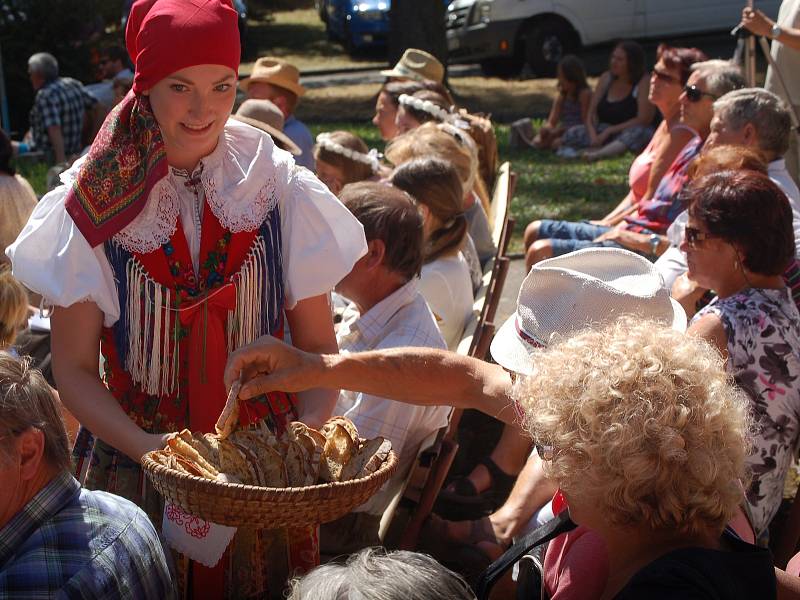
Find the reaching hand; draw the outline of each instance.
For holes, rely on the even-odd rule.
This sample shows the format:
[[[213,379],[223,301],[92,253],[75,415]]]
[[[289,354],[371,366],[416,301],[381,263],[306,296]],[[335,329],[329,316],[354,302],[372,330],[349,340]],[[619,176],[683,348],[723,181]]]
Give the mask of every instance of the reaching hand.
[[[742,19],[741,24],[747,29],[756,35],[761,36],[770,36],[773,23],[761,10],[745,7],[742,12]]]
[[[247,346],[238,349],[229,356],[224,375],[226,390],[238,379],[243,383],[239,397],[246,400],[270,391],[298,392],[317,387],[316,378],[320,371],[322,360],[319,355],[306,353],[271,336],[263,336]]]

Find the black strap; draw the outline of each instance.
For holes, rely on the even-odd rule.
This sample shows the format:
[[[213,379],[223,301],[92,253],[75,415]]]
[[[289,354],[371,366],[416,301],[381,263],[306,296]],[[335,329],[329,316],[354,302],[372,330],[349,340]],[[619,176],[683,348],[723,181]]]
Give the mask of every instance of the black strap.
[[[553,539],[563,533],[573,530],[576,526],[570,519],[568,510],[564,510],[556,517],[526,535],[513,545],[498,559],[489,566],[481,575],[476,586],[476,593],[478,600],[487,600],[492,587],[506,571],[532,549]]]

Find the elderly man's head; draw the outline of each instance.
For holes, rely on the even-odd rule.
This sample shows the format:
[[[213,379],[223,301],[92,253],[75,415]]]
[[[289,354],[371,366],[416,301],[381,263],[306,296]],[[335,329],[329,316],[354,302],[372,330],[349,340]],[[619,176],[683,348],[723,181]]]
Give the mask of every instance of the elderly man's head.
[[[0,482],[0,528],[8,522],[53,475],[69,468],[69,459],[68,439],[56,400],[41,373],[31,367],[28,359],[19,360],[4,352],[0,352]]]
[[[645,320],[624,318],[602,330],[587,331],[538,353],[534,359],[535,375],[517,382],[514,394],[525,415],[524,424],[545,459],[545,471],[564,491],[574,520],[602,533],[613,527],[628,527],[646,531],[672,531],[688,535],[712,531],[718,536],[742,499],[741,480],[745,479],[750,429],[747,398],[731,384],[719,354],[705,341]]]
[[[683,92],[680,97],[681,111],[681,121],[696,131],[704,138],[708,135],[711,120],[713,116],[713,103],[723,95],[733,90],[742,88],[745,84],[739,67],[730,61],[718,60],[710,60],[702,62],[694,63],[691,67],[691,73]]]
[[[791,116],[787,105],[775,94],[760,88],[747,88],[729,92],[713,103],[714,116],[711,122],[711,130],[707,143],[709,147],[716,145],[728,144],[752,147],[761,151],[767,161],[773,161],[783,156],[788,149],[792,129]]]
[[[351,271],[336,287],[337,291],[356,303],[362,311],[375,303],[419,274],[423,263],[423,221],[419,210],[409,194],[390,185],[371,182],[360,182],[347,185],[341,191],[340,200],[363,225],[368,246],[368,253],[356,263]]]
[[[59,67],[56,58],[50,53],[43,52],[32,55],[28,60],[28,72],[30,80],[34,90],[37,90],[46,84],[58,78],[59,74]]]

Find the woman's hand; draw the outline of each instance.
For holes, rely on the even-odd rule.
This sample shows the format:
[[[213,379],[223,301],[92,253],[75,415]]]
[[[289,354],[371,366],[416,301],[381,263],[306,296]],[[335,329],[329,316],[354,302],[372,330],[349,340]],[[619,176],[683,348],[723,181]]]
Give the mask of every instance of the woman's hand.
[[[592,127],[587,126],[587,131],[589,139],[589,143],[590,147],[595,147],[600,146],[599,137],[595,129]]]
[[[742,11],[742,18],[741,25],[756,35],[769,37],[773,26],[774,22],[765,15],[761,10],[745,7]]]
[[[596,136],[596,141],[595,146],[601,146],[605,145],[613,133],[610,128],[606,128]]]
[[[139,462],[146,452],[147,453],[151,451],[164,449],[167,445],[168,440],[177,435],[176,431],[175,433],[151,434],[143,432],[138,447]]]

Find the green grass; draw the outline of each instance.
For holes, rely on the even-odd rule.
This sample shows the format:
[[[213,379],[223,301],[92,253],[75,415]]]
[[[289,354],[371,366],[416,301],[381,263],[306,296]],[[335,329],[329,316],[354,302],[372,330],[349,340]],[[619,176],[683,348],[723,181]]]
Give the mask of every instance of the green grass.
[[[508,125],[497,125],[496,130],[501,161],[509,160],[518,177],[515,195],[511,207],[511,212],[516,221],[515,233],[511,241],[510,252],[519,252],[522,248],[522,236],[526,224],[535,219],[550,218],[575,221],[598,218],[608,213],[628,192],[627,180],[629,167],[633,157],[629,154],[619,158],[589,164],[574,160],[568,161],[556,157],[553,153],[531,149],[511,150],[508,146]],[[370,124],[334,123],[308,124],[314,135],[322,131],[346,130],[360,136],[370,148],[383,149],[383,143],[376,128]]]
[[[46,184],[46,176],[49,166],[44,163],[33,163],[29,161],[18,161],[15,166],[18,173],[26,179],[30,183],[39,198],[47,192]]]

